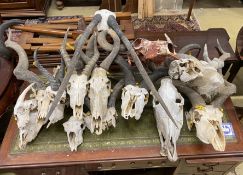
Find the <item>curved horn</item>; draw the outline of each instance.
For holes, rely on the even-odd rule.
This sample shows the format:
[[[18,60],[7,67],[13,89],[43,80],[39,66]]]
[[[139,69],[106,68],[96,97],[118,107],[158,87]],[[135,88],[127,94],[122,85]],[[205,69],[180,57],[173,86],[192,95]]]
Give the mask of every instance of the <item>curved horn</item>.
[[[177,80],[173,80],[173,83],[179,91],[186,95],[189,99],[193,107],[194,107],[198,105],[206,105],[206,104],[203,98],[194,90],[188,87],[184,84],[181,82]]]
[[[43,75],[44,76],[48,79],[48,81],[50,84],[51,88],[53,91],[57,91],[60,85],[60,82],[54,78],[54,76],[49,73],[39,62],[37,58],[37,54],[38,50],[37,48],[34,52],[33,56],[34,62],[35,60],[34,64]]]
[[[66,66],[69,67],[70,63],[71,60],[69,55],[68,54],[67,50],[66,49],[67,40],[69,31],[70,28],[68,28],[66,32],[62,43],[60,48],[60,52],[61,56],[65,62]]]
[[[219,41],[217,37],[217,46],[222,55],[218,58],[223,61],[224,61],[231,56],[230,53],[225,52],[222,48],[221,43],[220,45]]]
[[[178,53],[183,54],[185,54],[189,51],[195,49],[199,49],[200,51],[201,47],[199,44],[189,44],[181,48],[178,52]]]
[[[116,100],[122,89],[122,88],[125,84],[125,83],[124,79],[121,79],[114,87],[112,92],[109,98],[108,104],[108,108],[111,107],[115,107],[116,103]]]
[[[151,81],[155,82],[160,78],[165,77],[163,76],[168,76],[168,71],[169,69],[165,67],[160,67],[162,68],[159,68],[155,70],[154,71],[149,77],[150,77]],[[141,88],[149,89],[146,84],[144,80],[141,82]]]
[[[87,64],[89,60],[87,59],[90,59],[94,54],[94,49],[95,45],[94,47],[94,41],[96,34],[97,33],[93,34],[92,35],[89,39],[89,40],[87,44],[86,53],[85,52],[86,55],[82,58],[86,60],[85,63]]]
[[[17,79],[22,80],[28,81],[30,83],[36,83],[37,88],[44,88],[45,86],[44,84],[39,78],[36,74],[31,71],[28,70],[29,66],[28,58],[26,53],[24,49],[17,43],[13,41],[10,40],[11,36],[11,30],[9,30],[9,36],[5,43],[6,47],[12,48],[17,53],[19,58],[18,63],[13,72]]]
[[[61,59],[61,63],[60,68],[57,73],[55,77],[55,79],[59,80],[61,83],[63,79],[65,74],[65,63],[62,57]]]
[[[98,33],[97,41],[100,46],[106,51],[112,51],[112,49],[114,46],[107,41],[106,38],[108,32],[106,31],[108,30],[105,30]],[[126,49],[124,45],[122,44],[121,43],[119,51],[125,51]]]
[[[174,119],[168,109],[165,103],[159,94],[149,77],[141,62],[131,44],[124,34],[120,29],[118,24],[114,16],[110,15],[108,18],[108,24],[117,34],[121,39],[127,49],[130,53],[141,75],[145,81],[147,85],[152,92],[155,98],[162,106],[168,115],[169,117],[175,125],[178,129],[178,127]]]
[[[119,51],[120,45],[120,40],[116,33],[112,29],[108,29],[107,33],[108,31],[108,33],[112,38],[114,42],[113,48],[110,54],[104,59],[100,65],[100,67],[102,67],[104,69],[108,71],[110,66],[114,59],[117,55]]]
[[[119,66],[122,70],[124,74],[125,84],[126,85],[130,85],[128,84],[134,85],[136,84],[134,76],[131,70],[131,68],[129,64],[124,60],[122,56],[118,55],[114,61],[115,63],[119,65]]]
[[[23,24],[25,23],[21,20],[15,19],[11,19],[13,20],[10,20],[1,24],[0,27],[0,55],[5,58],[9,59],[11,55],[10,51],[8,50],[4,44],[4,34],[5,30],[14,25],[19,24]]]
[[[209,63],[211,62],[211,59],[209,58],[208,53],[207,44],[205,44],[204,47],[203,57],[204,61],[205,61]]]
[[[96,64],[97,60],[98,60],[100,55],[97,47],[97,41],[95,36],[94,40],[94,44],[95,42],[94,47],[94,54],[92,58],[85,67],[83,71],[83,75],[84,74],[88,77],[90,76],[93,69]]]

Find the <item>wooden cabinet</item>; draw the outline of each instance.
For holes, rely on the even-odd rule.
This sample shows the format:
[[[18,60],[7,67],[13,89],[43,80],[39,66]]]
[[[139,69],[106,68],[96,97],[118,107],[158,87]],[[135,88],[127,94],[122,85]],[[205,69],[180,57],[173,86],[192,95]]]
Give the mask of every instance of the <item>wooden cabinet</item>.
[[[46,13],[48,8],[50,4],[50,0],[1,0],[0,3],[0,12],[2,17],[4,18],[8,18],[25,17],[29,17],[46,16]]]

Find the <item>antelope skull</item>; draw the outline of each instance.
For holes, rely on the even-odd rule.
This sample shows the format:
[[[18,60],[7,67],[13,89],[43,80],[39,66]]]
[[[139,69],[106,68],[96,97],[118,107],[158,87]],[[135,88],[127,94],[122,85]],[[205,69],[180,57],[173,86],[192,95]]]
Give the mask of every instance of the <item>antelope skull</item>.
[[[128,85],[123,88],[122,93],[121,99],[122,99],[121,111],[121,115],[126,119],[128,119],[128,117],[133,118],[134,116],[136,120],[139,120],[143,111],[144,107],[148,102],[149,95],[148,91],[144,88],[139,88],[138,86]]]
[[[71,77],[67,86],[67,93],[69,94],[70,98],[70,105],[73,110],[73,116],[78,118],[81,119],[83,118],[83,111],[84,99],[87,93],[87,89],[88,83],[87,76],[83,74],[79,75],[75,73],[71,75]]]
[[[111,83],[109,79],[107,77],[107,71],[102,68],[98,67],[93,70],[91,78],[89,81],[89,91],[88,95],[90,99],[90,108],[92,116],[91,129],[92,134],[95,130],[95,133],[99,135],[100,134],[102,133],[102,122],[107,113],[107,109],[108,97],[110,96],[111,90]]]
[[[161,80],[161,85],[158,91],[161,96],[167,105],[170,112],[171,112],[172,116],[174,116],[177,123],[178,128],[176,127],[175,126],[169,118],[165,111],[160,104],[159,104],[154,100],[153,99],[153,104],[154,112],[157,124],[157,127],[159,134],[161,145],[161,149],[160,154],[163,156],[167,156],[170,161],[176,161],[178,158],[176,148],[176,141],[178,140],[180,133],[181,128],[183,124],[183,111],[184,99],[172,83],[172,79],[166,78]]]
[[[83,142],[83,132],[86,126],[85,127],[84,121],[77,118],[73,116],[71,117],[70,117],[68,121],[63,124],[64,128],[64,129],[67,134],[69,145],[71,149],[71,151],[77,151],[77,147]]]
[[[226,146],[224,134],[222,128],[222,120],[223,114],[222,110],[211,105],[206,105],[204,106],[197,106],[193,108],[186,114],[187,122],[189,130],[191,130],[192,125],[195,124],[197,136],[202,142],[208,144],[212,144],[213,148],[218,151],[224,151],[225,149],[225,144]]]

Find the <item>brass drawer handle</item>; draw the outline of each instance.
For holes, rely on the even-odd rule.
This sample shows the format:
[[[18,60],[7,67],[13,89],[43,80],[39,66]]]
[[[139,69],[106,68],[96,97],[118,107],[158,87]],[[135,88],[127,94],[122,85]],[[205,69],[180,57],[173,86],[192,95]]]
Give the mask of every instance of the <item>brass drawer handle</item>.
[[[213,167],[210,166],[206,168],[197,167],[197,171],[200,172],[212,172],[213,171]]]

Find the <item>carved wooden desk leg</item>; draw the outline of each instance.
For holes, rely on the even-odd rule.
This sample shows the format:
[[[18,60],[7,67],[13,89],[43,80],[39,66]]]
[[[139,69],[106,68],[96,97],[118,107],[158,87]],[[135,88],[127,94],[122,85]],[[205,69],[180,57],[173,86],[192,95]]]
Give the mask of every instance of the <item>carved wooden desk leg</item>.
[[[56,0],[56,5],[57,9],[61,10],[65,7],[64,6],[63,0]]]

